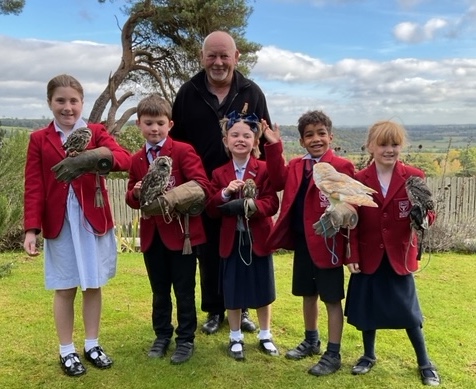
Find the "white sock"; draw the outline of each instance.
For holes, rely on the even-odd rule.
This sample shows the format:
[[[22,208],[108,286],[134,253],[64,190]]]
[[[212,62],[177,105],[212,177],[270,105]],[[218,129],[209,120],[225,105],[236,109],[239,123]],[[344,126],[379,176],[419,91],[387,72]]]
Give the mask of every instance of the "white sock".
[[[230,340],[233,341],[237,341],[235,342],[241,341],[244,339],[244,335],[242,333],[240,329],[236,331],[234,331],[230,330]],[[243,349],[243,347],[241,343],[237,343],[232,346],[231,351],[236,352],[242,351]]]
[[[93,348],[99,345],[98,340],[98,338],[94,339],[85,339],[85,341],[84,348],[86,352],[87,352]]]
[[[268,329],[265,330],[261,329],[260,330],[258,336],[258,337],[260,340],[271,339],[271,331]]]
[[[74,343],[70,343],[72,344],[64,345],[59,344],[59,352],[60,354],[63,358],[72,353],[74,353],[76,352],[75,348]]]
[[[271,332],[269,329],[267,330],[260,330],[258,337],[261,340],[271,340],[272,337]],[[263,345],[267,350],[271,351],[275,351],[277,350],[273,343],[271,341],[263,343]]]

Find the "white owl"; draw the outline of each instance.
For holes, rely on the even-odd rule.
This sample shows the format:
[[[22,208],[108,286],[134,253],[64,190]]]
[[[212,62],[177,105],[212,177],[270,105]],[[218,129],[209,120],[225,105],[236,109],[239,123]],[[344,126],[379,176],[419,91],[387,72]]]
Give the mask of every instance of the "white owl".
[[[142,181],[140,196],[140,204],[141,208],[152,203],[155,200],[165,193],[168,185],[172,170],[172,158],[165,156],[158,156],[150,165],[147,173],[144,177]]]
[[[341,202],[360,206],[379,207],[372,199],[371,194],[378,192],[364,185],[358,181],[345,174],[337,172],[335,168],[330,163],[320,162],[313,165],[313,177],[315,184],[325,196],[329,199],[330,205],[327,210],[330,212],[334,209],[335,205]]]

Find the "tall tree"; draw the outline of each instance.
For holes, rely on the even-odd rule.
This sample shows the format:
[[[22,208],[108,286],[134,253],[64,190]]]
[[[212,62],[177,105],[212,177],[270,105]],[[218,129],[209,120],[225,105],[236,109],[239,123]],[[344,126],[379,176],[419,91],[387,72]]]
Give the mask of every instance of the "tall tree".
[[[2,14],[7,15],[11,14],[18,15],[22,12],[25,5],[25,0],[0,0],[0,15]]]
[[[248,18],[252,11],[252,7],[248,6],[246,0],[144,0],[136,1],[130,0],[129,5],[122,10],[129,16],[122,28],[121,40],[122,50],[122,57],[119,65],[115,72],[110,74],[108,84],[95,103],[89,117],[90,122],[100,122],[109,105],[106,124],[111,133],[117,133],[136,111],[135,107],[128,109],[116,120],[117,111],[133,94],[134,86],[147,91],[158,91],[168,100],[172,102],[180,85],[200,69],[199,53],[203,39],[213,30],[224,30],[229,32],[235,39],[241,54],[239,69],[247,74],[256,61],[256,52],[262,47],[255,43],[247,41],[244,36]],[[119,92],[123,93],[118,97]]]

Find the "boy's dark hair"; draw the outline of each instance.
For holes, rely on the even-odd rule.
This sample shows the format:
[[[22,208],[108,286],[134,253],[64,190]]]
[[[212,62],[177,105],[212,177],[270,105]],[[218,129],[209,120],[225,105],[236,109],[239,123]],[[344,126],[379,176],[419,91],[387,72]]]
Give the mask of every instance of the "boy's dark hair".
[[[329,134],[333,133],[332,132],[332,122],[330,118],[322,111],[315,110],[313,111],[309,111],[303,114],[298,120],[298,130],[302,139],[305,127],[310,124],[316,125],[317,124],[323,124],[326,128]]]
[[[157,94],[151,94],[140,101],[137,107],[137,117],[139,120],[142,115],[159,116],[166,116],[170,121],[172,117],[172,109],[170,103],[164,98]]]

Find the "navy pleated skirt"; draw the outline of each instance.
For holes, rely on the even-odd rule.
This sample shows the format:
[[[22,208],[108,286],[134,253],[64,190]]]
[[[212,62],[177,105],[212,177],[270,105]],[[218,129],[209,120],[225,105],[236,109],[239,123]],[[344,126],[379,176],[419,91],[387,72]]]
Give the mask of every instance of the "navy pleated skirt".
[[[347,317],[347,322],[362,331],[381,329],[401,329],[422,326],[423,319],[417,295],[413,274],[403,276],[396,274],[390,264],[385,254],[381,264],[374,274],[368,275],[360,273],[352,274],[349,281],[344,313]]]
[[[251,247],[248,243],[243,245],[239,238],[239,232],[235,237],[235,243],[233,251],[230,257],[221,260],[221,279],[223,288],[225,308],[230,309],[260,308],[273,302],[276,298],[273,260],[272,255],[261,257],[250,252]]]

